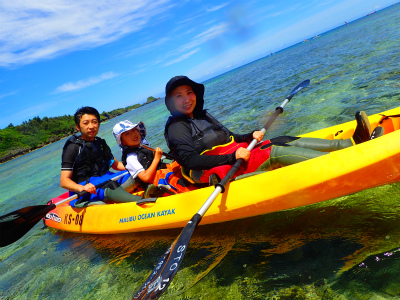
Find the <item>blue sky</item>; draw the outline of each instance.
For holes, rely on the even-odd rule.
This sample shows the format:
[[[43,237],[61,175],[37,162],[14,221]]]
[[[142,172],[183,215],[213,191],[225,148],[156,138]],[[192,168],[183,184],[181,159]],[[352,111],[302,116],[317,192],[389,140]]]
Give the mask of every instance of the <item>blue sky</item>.
[[[145,102],[149,96],[162,97],[166,82],[175,75],[186,75],[197,81],[203,81],[312,37],[386,7],[394,4],[397,0],[330,0],[312,1],[284,0],[278,1],[256,0],[230,1],[172,0],[84,0],[80,1],[60,0],[0,0],[0,128],[5,128],[11,123],[15,126],[34,117],[51,117],[74,113],[81,106],[94,106],[101,112]]]

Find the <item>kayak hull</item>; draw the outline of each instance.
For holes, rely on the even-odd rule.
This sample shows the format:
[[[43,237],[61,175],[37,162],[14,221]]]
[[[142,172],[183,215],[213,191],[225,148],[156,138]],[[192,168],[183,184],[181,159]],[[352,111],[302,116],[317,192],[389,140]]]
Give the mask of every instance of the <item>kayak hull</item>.
[[[315,203],[354,193],[369,188],[400,181],[400,118],[389,118],[381,124],[385,129],[385,135],[376,139],[303,162],[229,183],[224,193],[219,195],[201,220],[200,225],[222,222],[265,214]],[[98,234],[108,234],[157,230],[184,227],[212,193],[215,187],[208,187],[185,193],[160,198],[154,203],[145,203],[141,204],[131,203],[95,205],[84,208],[73,208],[66,203],[60,205],[46,215],[45,222],[49,227],[65,231]],[[352,121],[303,135],[302,136],[330,139],[337,138],[351,138],[357,122]],[[381,118],[380,114],[369,117],[372,127],[376,126]],[[400,114],[400,107],[383,113],[387,115]],[[56,203],[68,197],[67,193],[52,200]]]

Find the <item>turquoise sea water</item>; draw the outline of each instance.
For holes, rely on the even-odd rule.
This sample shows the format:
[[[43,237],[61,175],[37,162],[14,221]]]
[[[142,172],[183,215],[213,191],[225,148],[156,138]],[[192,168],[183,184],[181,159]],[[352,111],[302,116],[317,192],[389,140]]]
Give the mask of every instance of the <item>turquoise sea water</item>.
[[[400,299],[400,184],[391,184],[313,205],[242,220],[197,227],[180,270],[163,299]],[[351,120],[357,110],[364,110],[369,114],[400,106],[400,4],[391,7],[254,62],[205,82],[206,88],[206,108],[233,131],[245,133],[260,127],[266,118],[297,84],[306,79],[312,80],[309,88],[292,99],[267,133],[267,137],[282,135],[296,135]],[[41,222],[16,243],[0,249],[0,299],[131,299],[162,254],[180,232],[180,229],[147,233],[137,233],[118,235],[83,235],[59,232],[43,228]],[[64,191],[59,186],[60,159],[63,140],[0,165],[0,216],[24,206],[43,204]],[[121,157],[111,131],[114,124],[123,119],[145,122],[151,144],[167,149],[163,136],[163,130],[168,114],[162,99],[118,117],[101,126],[100,136],[106,139],[116,156]]]

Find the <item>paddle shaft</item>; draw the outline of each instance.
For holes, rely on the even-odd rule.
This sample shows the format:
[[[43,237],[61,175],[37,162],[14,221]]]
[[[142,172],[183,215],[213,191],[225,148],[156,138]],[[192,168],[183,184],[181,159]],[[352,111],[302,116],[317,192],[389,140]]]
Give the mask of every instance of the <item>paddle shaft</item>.
[[[155,149],[150,147],[143,144],[140,146],[153,152],[157,151]],[[162,155],[166,157],[168,159],[175,160],[173,156],[169,154],[163,152],[163,154]]]

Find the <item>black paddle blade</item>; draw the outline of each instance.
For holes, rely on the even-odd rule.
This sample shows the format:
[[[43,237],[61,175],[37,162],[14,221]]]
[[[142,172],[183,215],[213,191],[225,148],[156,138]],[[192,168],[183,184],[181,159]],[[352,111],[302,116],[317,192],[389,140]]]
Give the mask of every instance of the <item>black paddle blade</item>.
[[[26,234],[30,229],[34,226],[50,211],[56,207],[53,203],[52,205],[43,205],[31,206],[20,209],[0,217],[0,247],[8,246],[16,241]]]
[[[289,100],[297,93],[302,89],[306,87],[310,84],[310,80],[308,79],[306,80],[305,80],[298,85],[292,90],[290,95],[286,98]]]
[[[310,84],[310,80],[308,79],[306,80],[305,80],[297,86],[292,90],[291,94],[295,94],[302,89],[306,87]]]
[[[179,268],[187,249],[189,242],[194,231],[202,217],[196,213],[182,231],[180,235],[171,245],[161,258],[152,272],[149,276],[144,284],[132,299],[158,299],[161,295],[166,290],[176,274]]]

